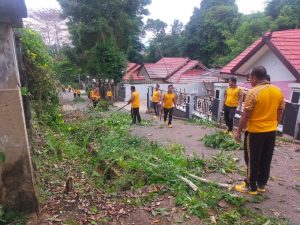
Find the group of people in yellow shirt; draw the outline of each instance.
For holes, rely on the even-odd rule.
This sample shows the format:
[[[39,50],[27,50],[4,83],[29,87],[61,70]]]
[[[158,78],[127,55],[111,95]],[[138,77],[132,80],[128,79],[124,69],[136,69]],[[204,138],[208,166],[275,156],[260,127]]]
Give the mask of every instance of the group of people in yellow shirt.
[[[172,128],[172,118],[177,99],[176,95],[173,91],[173,85],[168,85],[168,89],[167,93],[161,94],[160,90],[159,89],[159,84],[156,84],[155,88],[154,89],[152,97],[152,101],[154,109],[155,114],[154,118],[158,118],[162,112],[160,112],[159,107],[160,106],[162,107],[164,115],[164,121],[169,128]],[[136,90],[135,86],[131,86],[131,97],[127,104],[131,104],[132,124],[136,124],[136,120],[137,121],[141,124],[141,119],[139,111],[140,103],[139,94]]]
[[[99,92],[99,88],[95,86],[91,91],[89,97],[92,102],[93,102],[93,106],[96,107],[98,103],[101,98],[101,96]],[[106,97],[111,103],[113,100],[113,94],[111,89],[107,89],[109,90],[106,93]]]
[[[253,195],[266,191],[266,185],[270,175],[270,169],[275,143],[277,127],[282,118],[284,110],[284,97],[282,91],[277,87],[270,83],[270,77],[265,68],[261,66],[258,66],[253,68],[253,69],[249,75],[249,80],[253,88],[249,90],[246,96],[244,106],[244,110],[241,116],[237,130],[234,136],[236,140],[240,141],[242,131],[245,131],[244,142],[244,158],[247,168],[247,177],[242,183],[235,186],[235,191],[246,193]],[[236,86],[236,77],[231,77],[229,80],[229,86],[226,91],[224,105],[224,118],[228,128],[226,132],[233,136],[232,132],[233,128],[233,121],[236,111],[242,111],[242,107],[243,93],[240,87]]]

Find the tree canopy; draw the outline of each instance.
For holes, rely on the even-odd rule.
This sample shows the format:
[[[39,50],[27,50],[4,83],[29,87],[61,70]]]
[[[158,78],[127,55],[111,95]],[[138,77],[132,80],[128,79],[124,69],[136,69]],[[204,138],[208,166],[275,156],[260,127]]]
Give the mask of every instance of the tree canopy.
[[[139,38],[143,27],[142,16],[149,14],[145,7],[151,0],[129,0],[125,1],[119,0],[93,0],[89,1],[73,0],[58,0],[63,10],[63,15],[69,20],[68,25],[76,52],[80,57],[85,70],[90,73],[95,73],[100,78],[112,77],[112,73],[120,75],[115,79],[119,80],[121,78],[119,68],[125,66],[125,61],[122,59],[129,54],[131,58],[138,58],[138,52],[141,48],[140,42]],[[95,57],[106,57],[112,57],[114,58],[97,59],[97,63],[111,62],[115,60],[113,68],[117,71],[111,71],[114,69],[108,69],[106,65],[91,64],[90,61],[95,61]],[[105,54],[99,51],[105,49]]]

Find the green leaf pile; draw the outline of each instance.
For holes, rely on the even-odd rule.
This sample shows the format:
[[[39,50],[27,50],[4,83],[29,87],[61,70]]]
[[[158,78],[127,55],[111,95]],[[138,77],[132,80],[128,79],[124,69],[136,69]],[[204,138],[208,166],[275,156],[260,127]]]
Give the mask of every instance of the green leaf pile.
[[[241,149],[242,145],[234,140],[230,135],[226,134],[221,131],[217,131],[216,133],[210,135],[206,135],[201,139],[206,147],[210,147],[212,148],[219,149],[227,151],[233,150],[237,150]]]

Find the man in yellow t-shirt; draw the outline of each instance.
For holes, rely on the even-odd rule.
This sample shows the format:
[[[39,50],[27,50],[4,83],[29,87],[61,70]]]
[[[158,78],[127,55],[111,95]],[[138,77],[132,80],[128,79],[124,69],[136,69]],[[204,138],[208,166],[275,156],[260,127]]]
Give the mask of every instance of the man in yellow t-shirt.
[[[159,86],[160,88],[159,84],[156,84],[154,91],[153,90],[152,101],[153,105],[155,114],[154,118],[158,118],[159,116],[159,114],[158,105],[161,100],[161,92],[159,90]]]
[[[81,92],[79,88],[77,90],[76,88],[76,93],[79,98],[81,96]]]
[[[248,93],[246,97],[244,109],[235,138],[240,141],[242,129],[246,128],[244,154],[247,167],[247,179],[241,184],[235,186],[235,189],[240,192],[245,192],[254,195],[260,192],[265,192],[265,186],[269,178],[271,164],[275,143],[277,126],[281,120],[284,110],[284,97],[282,91],[277,87],[271,84],[267,79],[267,72],[265,68],[261,66],[254,67],[250,75],[250,81],[253,88]]]
[[[167,127],[172,128],[172,117],[174,109],[174,108],[176,105],[176,100],[177,98],[175,93],[173,93],[173,85],[168,85],[168,92],[164,94],[163,93],[162,101],[164,112],[164,122],[169,126]],[[169,119],[167,123],[167,118],[169,114]]]
[[[98,90],[96,86],[95,86],[91,92],[90,93],[90,98],[93,103],[93,106],[96,107],[98,102],[99,102],[100,98],[99,90]]]
[[[140,103],[140,99],[139,94],[136,90],[135,86],[131,86],[131,97],[127,104],[130,104],[131,102],[131,112],[132,120],[132,124],[136,124],[136,120],[138,120],[139,125],[141,122],[141,117],[139,111]]]
[[[109,101],[112,102],[112,97],[113,95],[111,89],[110,89],[106,92],[106,96]]]
[[[242,104],[243,93],[241,89],[236,85],[237,81],[235,77],[231,77],[230,79],[229,77],[229,87],[226,89],[224,101],[224,118],[227,128],[228,128],[227,131],[231,136],[232,134],[233,126],[233,122],[236,111],[238,106],[239,106],[239,109],[237,110],[241,110]]]

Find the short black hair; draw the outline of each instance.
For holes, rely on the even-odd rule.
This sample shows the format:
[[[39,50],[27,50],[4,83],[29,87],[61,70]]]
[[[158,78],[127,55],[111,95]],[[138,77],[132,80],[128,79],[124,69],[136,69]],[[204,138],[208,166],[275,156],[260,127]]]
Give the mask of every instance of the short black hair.
[[[270,75],[266,75],[266,79],[267,81],[271,81],[271,79]]]
[[[169,89],[169,87],[173,87],[172,83],[171,85],[170,83],[168,86]]]
[[[158,88],[161,86],[157,83],[158,84],[156,84]]]
[[[237,81],[237,78],[233,76],[229,78],[229,81],[231,81],[235,83],[236,85]]]
[[[136,90],[135,86],[131,86],[130,88],[133,92],[134,91]]]
[[[258,67],[253,67],[252,71],[251,72],[251,76],[255,76],[258,80],[262,80],[266,79],[267,73],[266,68],[262,66],[256,66]]]

